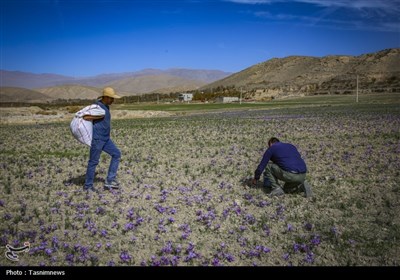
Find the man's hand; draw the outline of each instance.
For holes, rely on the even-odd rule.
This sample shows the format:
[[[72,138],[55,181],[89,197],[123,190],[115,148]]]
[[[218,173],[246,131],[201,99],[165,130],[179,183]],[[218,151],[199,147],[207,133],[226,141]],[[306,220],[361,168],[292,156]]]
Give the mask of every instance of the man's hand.
[[[254,178],[252,180],[252,185],[257,185],[258,180]]]

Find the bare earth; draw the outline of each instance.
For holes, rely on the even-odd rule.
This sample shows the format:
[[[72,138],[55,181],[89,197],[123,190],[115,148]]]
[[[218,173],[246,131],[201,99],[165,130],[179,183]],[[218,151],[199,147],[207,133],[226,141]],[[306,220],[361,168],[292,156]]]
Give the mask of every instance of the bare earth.
[[[71,120],[75,114],[62,109],[54,110],[44,110],[39,107],[35,106],[29,107],[20,107],[4,108],[0,108],[0,124],[22,124],[41,123],[45,123]],[[166,112],[158,111],[148,111],[116,110],[112,110],[112,118],[115,119],[143,118],[154,117],[168,117],[174,114]]]

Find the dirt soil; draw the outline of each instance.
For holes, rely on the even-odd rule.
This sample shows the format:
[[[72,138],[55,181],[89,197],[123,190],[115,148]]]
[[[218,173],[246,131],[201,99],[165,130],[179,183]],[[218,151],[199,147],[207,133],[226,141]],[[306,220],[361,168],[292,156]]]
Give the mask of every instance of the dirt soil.
[[[0,124],[20,124],[43,123],[55,122],[72,120],[74,113],[69,113],[66,109],[48,110],[44,110],[39,107],[35,106],[29,107],[20,107],[4,108],[0,108]],[[174,114],[166,112],[160,111],[143,111],[121,110],[112,110],[111,108],[112,119],[146,118],[155,117],[168,117]]]

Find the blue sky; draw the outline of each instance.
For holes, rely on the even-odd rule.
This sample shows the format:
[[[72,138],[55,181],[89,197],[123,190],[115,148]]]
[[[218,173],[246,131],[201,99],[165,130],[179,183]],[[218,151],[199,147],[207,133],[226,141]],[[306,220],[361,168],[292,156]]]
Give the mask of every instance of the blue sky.
[[[79,77],[108,73],[130,72],[148,68],[166,69],[170,68],[215,69],[230,72],[237,72],[253,65],[276,57],[280,58],[292,55],[316,56],[335,55],[359,55],[384,49],[400,47],[400,0],[206,0],[202,1],[188,0],[142,0],[1,0],[0,69],[42,73],[51,73]]]

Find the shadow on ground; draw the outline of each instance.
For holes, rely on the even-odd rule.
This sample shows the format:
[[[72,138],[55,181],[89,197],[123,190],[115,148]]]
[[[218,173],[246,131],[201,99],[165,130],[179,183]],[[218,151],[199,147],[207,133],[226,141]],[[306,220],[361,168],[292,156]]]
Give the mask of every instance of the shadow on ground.
[[[64,180],[63,183],[65,186],[74,185],[83,186],[85,183],[85,178],[86,174],[82,174],[84,175],[75,176],[77,177],[69,178],[68,180]],[[95,174],[94,183],[103,183],[105,182],[104,178],[100,178],[96,175],[98,175],[97,173]]]

